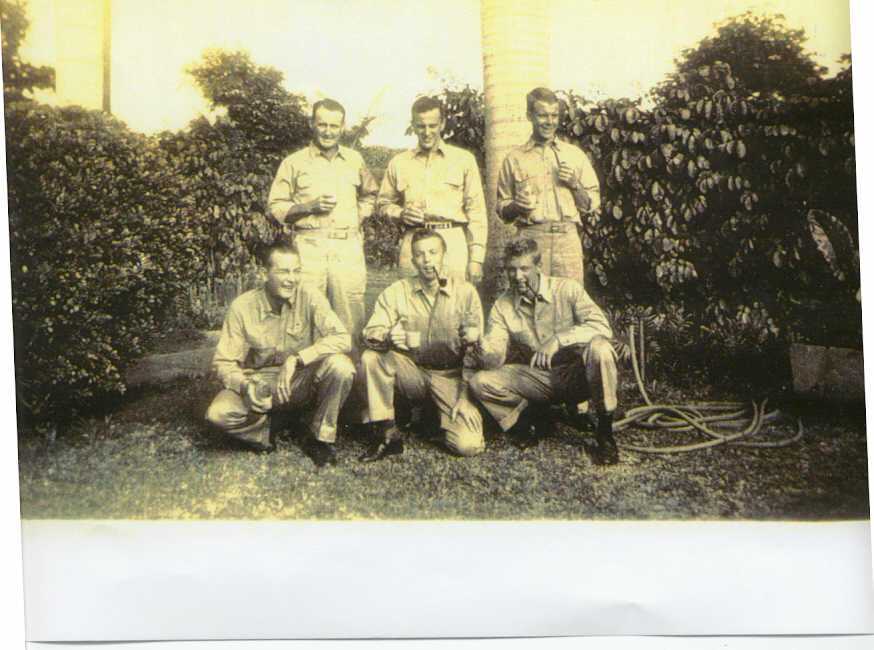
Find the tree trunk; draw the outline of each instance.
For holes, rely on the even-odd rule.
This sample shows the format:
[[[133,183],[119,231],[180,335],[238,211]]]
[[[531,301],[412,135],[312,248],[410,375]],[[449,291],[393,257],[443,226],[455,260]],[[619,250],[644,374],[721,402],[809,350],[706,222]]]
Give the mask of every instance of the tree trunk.
[[[485,100],[486,196],[489,214],[489,237],[484,279],[484,289],[489,303],[494,299],[503,283],[503,277],[500,272],[503,246],[514,231],[498,218],[495,209],[497,177],[505,156],[511,148],[525,142],[530,135],[530,125],[526,117],[525,95],[534,87],[549,85],[549,69],[550,31],[548,1],[526,0],[481,0],[481,23]]]

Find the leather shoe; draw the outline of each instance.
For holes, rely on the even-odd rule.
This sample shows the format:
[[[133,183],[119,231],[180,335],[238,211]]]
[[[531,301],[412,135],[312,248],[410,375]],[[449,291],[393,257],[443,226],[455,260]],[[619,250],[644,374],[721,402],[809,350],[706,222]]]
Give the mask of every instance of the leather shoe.
[[[404,448],[402,440],[396,439],[382,442],[359,458],[360,461],[368,463],[382,460],[389,456],[403,454]]]
[[[617,446],[613,435],[612,424],[612,413],[603,413],[598,415],[598,423],[596,431],[596,440],[597,444],[594,450],[593,457],[593,462],[598,465],[616,465],[619,461],[619,455]]]
[[[304,445],[304,450],[306,454],[313,462],[318,467],[322,467],[328,464],[332,465],[336,465],[337,461],[336,452],[331,444],[321,441],[313,439],[309,439]]]

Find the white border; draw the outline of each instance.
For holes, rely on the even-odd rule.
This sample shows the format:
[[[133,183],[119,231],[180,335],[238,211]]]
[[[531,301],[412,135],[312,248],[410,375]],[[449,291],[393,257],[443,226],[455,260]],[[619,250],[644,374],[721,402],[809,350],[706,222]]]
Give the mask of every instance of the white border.
[[[17,523],[19,515],[14,416],[12,412],[13,398],[11,338],[12,334],[9,309],[1,306],[9,305],[8,254],[8,227],[5,221],[0,225],[0,335],[7,344],[4,350],[7,372],[0,376],[0,394],[4,399],[4,435],[0,437],[6,471],[0,472],[5,482],[0,492],[3,520],[1,561],[5,563],[2,584],[2,609],[5,621],[2,636],[13,647],[20,647],[23,638],[19,532]],[[869,42],[874,22],[874,7],[862,0],[855,0],[851,2],[853,27],[853,51],[855,66],[857,119],[856,132],[858,151],[860,225],[863,239],[862,248],[866,251],[873,246],[865,216],[874,205],[871,192],[874,142],[868,116],[874,115],[874,104],[871,100],[872,58]],[[766,648],[777,647],[808,648],[812,647],[849,648],[870,647],[871,639],[859,637],[843,638],[812,638],[646,639],[588,639],[585,643],[603,648],[636,647],[643,648],[679,647],[688,648]],[[846,589],[829,591],[808,571],[810,566],[798,562],[794,567],[804,585],[803,590],[818,595],[820,602],[827,605],[846,596]],[[495,646],[533,647],[534,643],[551,647],[577,647],[579,639],[551,639],[547,640],[509,640],[476,642],[476,647]],[[822,549],[826,566],[834,557],[839,549],[846,549],[850,539],[858,536],[857,526],[850,524],[832,524],[835,536],[847,538],[836,547]],[[66,593],[58,591],[53,595],[64,600],[64,605],[75,604],[82,592],[92,580],[106,579],[97,565],[94,575],[84,582],[75,585]],[[54,574],[61,577],[74,567],[76,558],[67,551],[54,558]],[[745,571],[748,566],[746,559],[720,554],[718,561],[723,563],[726,572]],[[751,577],[744,592],[761,593],[762,589],[774,590],[762,574],[759,579]],[[222,573],[224,567],[213,567],[205,574],[199,576],[207,590],[214,584],[213,579]],[[432,647],[436,642],[401,641],[389,645],[394,648]],[[871,265],[862,259],[866,297],[870,293]],[[204,643],[161,643],[160,648],[180,647],[200,649]],[[609,550],[608,557],[612,562],[627,555],[627,549],[620,547]],[[215,643],[209,646],[223,648],[253,647],[254,643]],[[793,535],[784,550],[792,554],[803,539]],[[332,612],[333,620],[341,620],[345,613],[334,608],[329,600],[322,605]],[[873,321],[869,299],[863,309],[867,330]],[[675,600],[673,615],[681,618],[690,612]],[[309,642],[292,643],[283,642],[281,647],[313,647],[317,643]],[[636,540],[640,546],[647,547],[650,541],[648,534],[641,531]],[[94,613],[96,618],[105,620],[109,601]],[[677,575],[665,584],[664,594],[671,594]],[[3,165],[3,216],[5,220],[5,156]],[[159,600],[171,594],[158,592],[149,594],[151,600]],[[453,647],[469,647],[472,642],[451,640]],[[773,529],[789,532],[794,526],[775,524]],[[318,648],[334,648],[338,642],[320,642]],[[724,590],[724,585],[715,584],[702,594],[708,596],[711,590]],[[479,611],[490,612],[490,603],[478,603]],[[257,647],[279,647],[278,642],[261,642]],[[871,392],[874,379],[867,375],[867,388]],[[367,643],[367,647],[382,647],[389,644]],[[283,550],[290,556],[296,550],[290,546]],[[869,466],[872,466],[872,451],[869,444]],[[224,612],[215,612],[215,620],[220,619]],[[599,587],[594,583],[590,583],[593,591]],[[440,613],[432,612],[434,618],[440,618]],[[322,591],[332,592],[326,584]],[[738,563],[729,565],[729,557]],[[555,584],[556,591],[561,591],[561,585]],[[156,645],[149,643],[142,646],[150,648]],[[81,529],[87,529],[87,524],[81,523]],[[844,631],[835,626],[833,632]],[[94,647],[90,643],[78,647]],[[829,580],[824,586],[834,586]],[[129,566],[137,566],[134,559]],[[186,607],[196,606],[189,602]],[[113,644],[103,648],[117,647]]]

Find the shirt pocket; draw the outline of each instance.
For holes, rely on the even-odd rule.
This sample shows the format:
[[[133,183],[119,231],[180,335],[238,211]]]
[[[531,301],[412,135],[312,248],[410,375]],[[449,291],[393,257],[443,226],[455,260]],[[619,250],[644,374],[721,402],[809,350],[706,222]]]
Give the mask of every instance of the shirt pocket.
[[[314,180],[310,173],[303,171],[298,173],[295,179],[295,188],[297,192],[306,193],[312,189]]]
[[[286,352],[296,352],[310,344],[310,340],[308,328],[302,317],[298,317],[290,318],[286,327],[285,336],[285,345],[284,347]]]

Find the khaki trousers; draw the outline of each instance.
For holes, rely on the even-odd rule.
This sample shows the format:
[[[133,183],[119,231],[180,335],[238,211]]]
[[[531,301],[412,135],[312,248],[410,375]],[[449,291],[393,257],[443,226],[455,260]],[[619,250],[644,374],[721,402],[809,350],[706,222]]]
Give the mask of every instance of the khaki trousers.
[[[344,354],[332,354],[295,371],[292,381],[290,401],[274,409],[293,411],[297,410],[311,411],[309,426],[310,432],[317,440],[330,443],[336,442],[338,413],[352,386],[355,369],[350,359]],[[242,396],[232,390],[224,389],[214,399],[207,411],[206,420],[217,429],[232,436],[246,428],[247,423],[252,422],[252,412]],[[278,366],[253,371],[252,375],[273,386],[274,396],[279,373]]]
[[[477,408],[464,395],[455,419],[451,419],[451,413],[463,387],[461,380],[461,369],[441,370],[432,370],[420,368],[408,357],[395,351],[381,352],[366,349],[362,355],[362,367],[366,382],[368,403],[368,422],[395,420],[394,398],[396,390],[410,401],[431,400],[440,412],[440,428],[445,432],[445,444],[453,451],[463,456],[471,456],[481,453],[485,448],[481,416]]]
[[[471,391],[504,431],[510,430],[530,402],[559,402],[573,406],[585,399],[590,399],[598,412],[613,412],[617,406],[617,373],[615,351],[607,338],[597,336],[588,344],[571,346],[560,350],[553,359],[553,366],[551,370],[534,369],[527,365],[509,364],[495,370],[483,370],[475,374],[469,383]]]
[[[442,273],[447,277],[452,277],[461,281],[466,280],[468,260],[468,244],[464,228],[460,227],[432,230],[444,239],[447,249],[444,259]],[[398,264],[401,277],[408,277],[415,276],[417,272],[412,262],[411,242],[413,229],[407,229],[401,240]]]
[[[517,227],[517,235],[535,240],[541,255],[541,269],[545,275],[576,280],[583,285],[584,273],[583,255],[580,236],[576,224],[569,222],[548,222]]]
[[[361,237],[355,232],[325,230],[295,230],[293,240],[300,253],[302,269],[302,281],[317,289],[326,296],[331,306],[352,337],[353,349],[357,350],[364,324],[365,310],[364,296],[367,282],[367,273]],[[348,235],[346,239],[331,238],[332,234]]]

